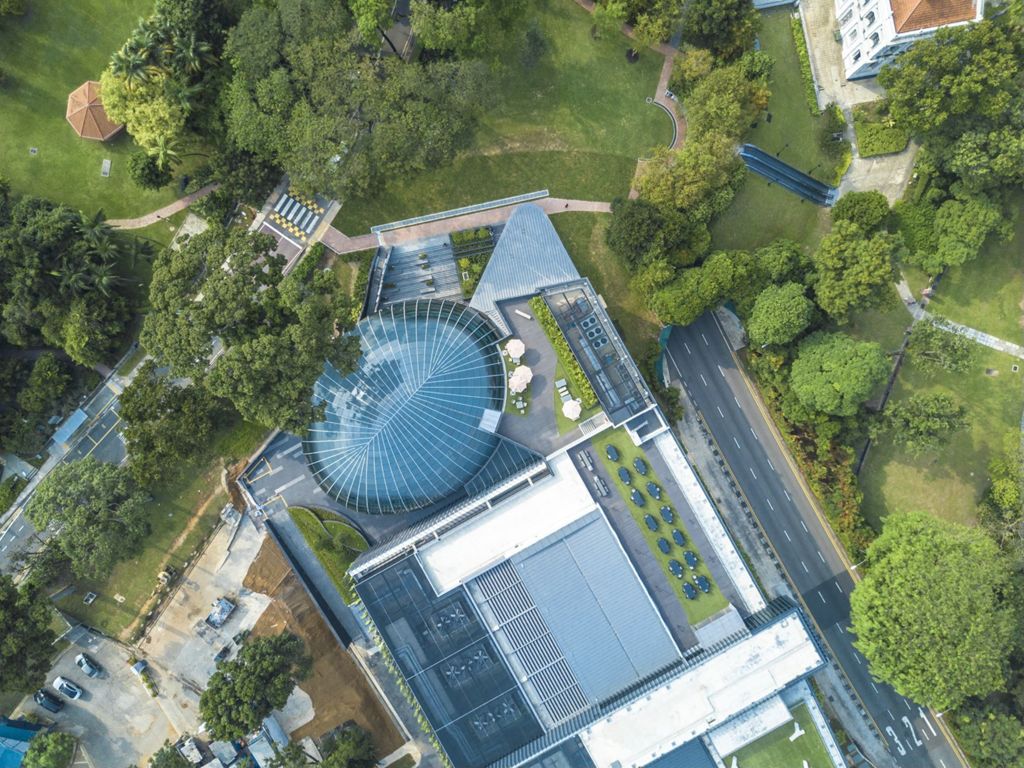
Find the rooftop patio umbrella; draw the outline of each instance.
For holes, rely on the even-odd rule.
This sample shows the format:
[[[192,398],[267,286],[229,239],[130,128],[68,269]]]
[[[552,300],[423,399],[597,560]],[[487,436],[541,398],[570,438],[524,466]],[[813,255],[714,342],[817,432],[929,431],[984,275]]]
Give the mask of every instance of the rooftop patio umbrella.
[[[513,376],[519,376],[523,378],[526,383],[528,383],[532,380],[533,374],[531,369],[528,366],[520,365],[513,371]]]
[[[523,376],[513,373],[509,380],[509,390],[514,394],[518,394],[525,391],[529,383]]]
[[[506,350],[509,355],[514,361],[518,361],[525,353],[525,345],[521,340],[513,338],[506,345]]]
[[[100,84],[95,81],[87,81],[72,92],[68,98],[66,113],[66,118],[79,137],[101,141],[105,141],[120,131],[124,126],[111,121],[104,110],[100,96]]]
[[[564,416],[574,421],[580,418],[582,410],[580,400],[571,399],[564,402],[562,406],[562,411]]]

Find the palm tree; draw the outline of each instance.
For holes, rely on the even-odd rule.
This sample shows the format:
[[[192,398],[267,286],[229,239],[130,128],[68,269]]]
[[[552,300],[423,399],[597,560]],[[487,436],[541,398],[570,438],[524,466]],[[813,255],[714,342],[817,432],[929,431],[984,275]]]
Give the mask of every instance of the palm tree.
[[[108,235],[104,235],[89,245],[89,254],[99,259],[99,262],[104,265],[111,264],[116,261],[121,251],[120,246],[116,240]]]
[[[130,48],[127,44],[114,54],[111,61],[112,72],[123,80],[128,91],[133,91],[136,87],[149,81],[151,73],[145,55],[136,48]]]
[[[208,42],[198,41],[194,33],[190,33],[186,38],[177,41],[172,57],[173,63],[181,72],[194,75],[199,73],[203,67],[212,63],[215,59],[212,47]]]
[[[190,85],[182,85],[174,88],[173,96],[186,114],[190,113],[196,97],[201,93],[202,89],[201,83]]]
[[[123,251],[123,252],[128,261],[129,265],[133,268],[137,265],[140,260],[148,260],[154,255],[154,249],[152,243],[140,237],[129,237]]]
[[[99,209],[93,216],[88,217],[80,211],[76,225],[78,232],[91,250],[102,240],[110,240],[113,230],[107,222],[103,209]]]
[[[174,137],[160,136],[157,141],[156,145],[151,153],[156,159],[158,167],[163,170],[170,166],[179,163],[181,158],[177,141]]]
[[[116,274],[112,263],[103,263],[91,267],[90,284],[105,297],[108,297],[115,286],[120,283],[125,282],[123,278]]]

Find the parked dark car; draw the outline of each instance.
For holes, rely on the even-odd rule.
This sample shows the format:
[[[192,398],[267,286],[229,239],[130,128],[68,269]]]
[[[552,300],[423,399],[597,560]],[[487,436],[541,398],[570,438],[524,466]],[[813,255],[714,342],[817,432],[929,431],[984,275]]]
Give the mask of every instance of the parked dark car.
[[[638,490],[634,488],[631,493],[630,497],[634,504],[642,508],[645,504],[645,500],[643,494]]]
[[[688,582],[685,582],[682,588],[686,598],[690,600],[693,600],[697,598],[698,594],[696,590],[693,585]]]
[[[666,505],[662,505],[659,510],[662,518],[666,523],[671,524],[674,522],[674,513],[670,506]]]
[[[686,537],[681,531],[677,529],[672,529],[672,537],[675,542],[678,546],[685,546],[686,542]]]
[[[671,573],[678,578],[683,578],[684,572],[681,564],[677,560],[673,559],[668,561],[668,566]]]
[[[633,460],[633,466],[636,472],[642,476],[647,475],[648,469],[646,462],[642,458],[638,457]]]
[[[35,702],[41,707],[52,713],[58,713],[64,708],[64,702],[44,689],[38,689],[33,697]]]
[[[671,545],[668,540],[663,537],[659,538],[657,543],[659,548],[662,553],[667,554],[671,553]]]
[[[628,486],[631,484],[631,476],[628,470],[624,467],[619,467],[617,471],[618,476],[621,482]]]
[[[90,656],[84,653],[80,653],[75,658],[75,663],[88,677],[93,678],[101,676],[104,672],[104,668]]]
[[[697,575],[695,578],[696,583],[702,592],[706,593],[710,593],[710,582],[705,576],[701,575]]]
[[[660,500],[662,495],[660,487],[656,484],[654,482],[648,481],[646,487],[650,495],[656,500]]]
[[[617,462],[620,460],[620,455],[618,450],[615,446],[611,444],[606,444],[605,449],[607,458],[612,461]]]
[[[659,526],[658,522],[655,517],[647,513],[644,518],[645,523],[649,529],[653,532],[658,530]]]
[[[686,563],[690,570],[694,570],[698,563],[698,559],[696,555],[691,551],[687,550],[684,554],[684,559]]]

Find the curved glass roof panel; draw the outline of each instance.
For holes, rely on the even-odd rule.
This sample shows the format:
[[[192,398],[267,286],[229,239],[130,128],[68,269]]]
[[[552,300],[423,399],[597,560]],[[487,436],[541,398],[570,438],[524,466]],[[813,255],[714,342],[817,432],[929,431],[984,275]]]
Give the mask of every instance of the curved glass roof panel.
[[[315,477],[327,493],[351,510],[373,514],[393,514],[417,510],[465,492],[466,486],[488,463],[502,439],[493,432],[495,418],[483,419],[487,411],[502,411],[506,373],[498,346],[499,334],[483,314],[452,301],[426,299],[387,305],[378,313],[359,322],[354,331],[361,339],[362,356],[355,371],[343,377],[329,362],[315,386],[314,398],[325,406],[324,420],[311,425],[303,446]]]

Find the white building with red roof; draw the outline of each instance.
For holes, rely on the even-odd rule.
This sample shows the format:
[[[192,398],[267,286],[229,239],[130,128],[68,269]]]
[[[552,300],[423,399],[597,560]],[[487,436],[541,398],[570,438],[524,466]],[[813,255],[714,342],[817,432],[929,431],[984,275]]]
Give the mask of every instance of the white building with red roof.
[[[907,50],[917,41],[931,36],[940,28],[978,21],[983,19],[985,0],[835,0],[841,38],[842,56],[847,79],[856,80],[875,76],[885,64],[891,63],[899,54]]]

